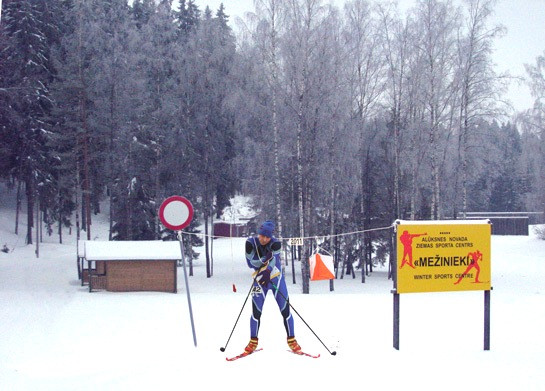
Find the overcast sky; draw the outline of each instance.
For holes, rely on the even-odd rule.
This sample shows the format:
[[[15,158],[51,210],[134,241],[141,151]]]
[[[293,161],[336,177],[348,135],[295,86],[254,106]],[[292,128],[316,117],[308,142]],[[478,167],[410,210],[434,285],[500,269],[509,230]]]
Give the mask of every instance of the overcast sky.
[[[535,64],[537,56],[544,54],[545,48],[545,0],[498,0],[494,17],[493,23],[504,25],[507,29],[507,34],[496,42],[496,48],[493,59],[497,66],[498,73],[508,72],[513,76],[525,76],[524,64]],[[243,17],[244,13],[253,10],[253,0],[194,0],[203,12],[207,4],[215,12],[222,2],[230,19],[231,23],[234,27],[235,16]],[[513,82],[509,91],[509,98],[512,102],[516,110],[523,110],[532,106],[532,99],[528,88],[524,85],[520,86]],[[416,0],[399,0],[400,6],[405,9],[415,4]],[[333,0],[331,1],[341,8],[346,0]],[[326,4],[328,0],[323,0]]]

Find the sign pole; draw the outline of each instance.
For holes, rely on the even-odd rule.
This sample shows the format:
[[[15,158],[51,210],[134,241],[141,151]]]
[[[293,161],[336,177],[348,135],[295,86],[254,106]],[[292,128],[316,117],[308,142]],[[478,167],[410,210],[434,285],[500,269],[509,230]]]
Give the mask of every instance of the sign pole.
[[[397,350],[399,350],[399,342],[400,320],[400,295],[396,292],[394,290],[393,295],[394,316],[393,325],[393,347]]]
[[[399,350],[399,343],[400,321],[400,296],[397,290],[397,225],[397,221],[392,233],[392,253],[393,261],[389,263],[393,266],[392,277],[394,285],[394,289],[392,290],[393,296],[393,347],[397,350]]]
[[[175,195],[166,199],[161,205],[159,209],[159,217],[164,226],[169,229],[176,232],[180,245],[182,265],[183,267],[185,284],[189,311],[194,343],[195,347],[197,346],[196,334],[195,329],[188,280],[186,268],[182,234],[182,229],[188,226],[192,219],[194,211],[190,201],[183,197]]]
[[[490,305],[491,291],[489,290],[485,290],[484,293],[484,350],[486,351],[490,350]]]
[[[182,261],[186,291],[187,295],[188,305],[193,336],[194,346],[197,347],[197,342],[195,329],[191,301],[187,274],[186,267],[184,251],[182,236],[182,231],[178,231],[177,233],[180,245]]]

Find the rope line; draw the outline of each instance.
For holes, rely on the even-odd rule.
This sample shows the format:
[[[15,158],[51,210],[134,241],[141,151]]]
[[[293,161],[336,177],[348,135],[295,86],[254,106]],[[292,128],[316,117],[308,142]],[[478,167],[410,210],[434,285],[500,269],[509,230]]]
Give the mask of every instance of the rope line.
[[[341,233],[332,235],[321,235],[301,237],[282,237],[276,238],[280,240],[284,240],[288,241],[292,239],[315,239],[313,240],[320,239],[327,239],[335,237],[345,236],[369,232],[385,230],[392,228],[395,225],[391,225],[384,227],[374,228],[349,232],[345,233]],[[213,239],[218,238],[228,238],[233,236],[224,236],[212,235],[203,233],[199,233],[189,232],[182,231],[182,234],[199,236],[213,238]]]

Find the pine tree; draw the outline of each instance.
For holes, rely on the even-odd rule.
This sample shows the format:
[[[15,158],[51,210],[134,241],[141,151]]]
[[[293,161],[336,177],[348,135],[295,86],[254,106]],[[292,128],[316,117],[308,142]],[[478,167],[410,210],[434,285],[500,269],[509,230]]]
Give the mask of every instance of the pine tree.
[[[184,75],[186,83],[192,88],[183,91],[183,109],[188,131],[188,146],[194,155],[190,157],[191,172],[198,184],[196,193],[201,197],[205,228],[205,246],[207,257],[207,278],[212,276],[213,263],[210,258],[208,236],[210,231],[209,222],[214,213],[214,196],[221,192],[220,203],[224,204],[233,188],[234,179],[230,166],[232,146],[232,114],[226,108],[226,100],[230,86],[230,73],[235,51],[234,39],[230,30],[225,22],[225,14],[218,19],[212,16],[211,10],[207,7],[204,17],[200,22],[197,31],[190,38],[186,47],[185,66],[186,71]],[[193,156],[200,158],[194,160]]]
[[[66,22],[65,31],[55,52],[54,58],[58,74],[52,88],[55,104],[54,114],[57,124],[52,141],[53,145],[60,157],[64,160],[58,169],[73,179],[65,184],[72,188],[74,207],[81,208],[81,225],[79,219],[79,210],[76,216],[77,237],[80,238],[80,228],[86,231],[88,241],[91,237],[91,210],[92,200],[91,171],[94,148],[92,137],[93,128],[92,113],[97,97],[92,88],[96,85],[94,76],[97,72],[96,63],[100,51],[95,43],[97,39],[96,35],[98,20],[97,8],[95,2],[77,2],[66,7]]]
[[[152,0],[137,0],[133,2],[131,9],[131,13],[136,23],[136,25],[139,29],[143,26],[147,24],[150,18],[155,11],[155,2]]]
[[[26,243],[32,243],[32,228],[34,224],[35,203],[39,198],[41,190],[43,200],[51,183],[50,158],[45,147],[49,125],[47,119],[51,106],[49,87],[53,72],[50,61],[49,48],[50,39],[56,27],[51,25],[47,6],[44,1],[10,1],[5,4],[2,26],[6,38],[5,43],[6,47],[2,54],[6,68],[2,72],[9,70],[9,74],[4,73],[2,80],[9,91],[7,121],[3,120],[4,126],[9,120],[9,128],[11,128],[13,161],[12,170],[15,177],[25,183],[28,215]]]
[[[189,0],[186,4],[186,0],[180,0],[179,6],[179,10],[176,15],[176,22],[179,33],[183,38],[185,42],[193,31],[194,32],[198,25],[200,20],[200,10],[193,0]]]
[[[503,212],[521,211],[523,206],[522,197],[525,192],[523,177],[520,171],[520,159],[522,151],[521,137],[516,127],[508,123],[500,127],[497,139],[497,147],[499,151],[498,162],[498,173],[493,179],[491,185],[491,191],[489,203],[489,210]]]
[[[96,63],[95,84],[94,93],[102,98],[95,101],[92,119],[95,126],[93,134],[94,153],[93,168],[98,168],[93,176],[93,187],[94,202],[97,203],[104,187],[109,195],[110,226],[110,239],[115,235],[113,227],[114,221],[119,221],[119,206],[113,200],[117,193],[126,194],[128,199],[123,198],[127,203],[136,202],[149,203],[148,197],[150,196],[147,183],[141,183],[145,178],[135,177],[131,171],[134,166],[132,161],[127,162],[117,158],[131,148],[139,130],[143,101],[142,76],[138,69],[141,58],[138,39],[140,31],[131,17],[125,0],[110,0],[99,2],[97,9],[99,16],[95,38],[98,42],[100,50]],[[126,224],[129,232],[134,232],[135,237],[146,236],[145,229],[135,227],[141,222],[129,214]],[[130,239],[134,236],[130,234],[123,239]],[[146,227],[149,222],[147,218],[143,223]]]

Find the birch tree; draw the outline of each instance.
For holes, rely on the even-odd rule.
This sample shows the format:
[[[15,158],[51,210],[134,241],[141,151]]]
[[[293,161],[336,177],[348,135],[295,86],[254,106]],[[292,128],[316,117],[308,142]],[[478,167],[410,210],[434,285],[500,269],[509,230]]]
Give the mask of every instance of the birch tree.
[[[471,152],[476,153],[475,148],[471,148],[471,130],[480,119],[497,117],[500,113],[498,103],[505,87],[502,83],[503,78],[495,73],[491,57],[494,40],[503,33],[503,28],[499,26],[489,27],[488,23],[492,14],[496,0],[465,0],[466,13],[462,31],[459,35],[457,46],[458,69],[459,113],[458,150],[458,163],[455,167],[455,188],[459,188],[458,183],[461,182],[462,196],[460,208],[464,217],[467,210],[468,198],[468,164],[471,158]],[[453,216],[457,215],[457,202],[453,202]]]
[[[431,207],[431,219],[437,219],[441,217],[441,151],[445,146],[442,142],[446,132],[450,131],[448,122],[450,111],[453,107],[452,103],[455,91],[453,87],[455,36],[459,19],[457,10],[453,7],[450,1],[442,2],[438,0],[422,0],[415,10],[415,16],[421,32],[421,39],[415,44],[422,55],[424,80],[423,98],[426,108],[429,147],[430,151]]]
[[[290,0],[288,10],[288,28],[287,33],[291,39],[285,43],[286,57],[286,71],[290,88],[288,94],[289,104],[294,113],[295,141],[295,148],[297,205],[299,225],[299,236],[303,237],[311,232],[312,204],[311,198],[312,194],[308,187],[312,180],[312,171],[315,155],[313,155],[313,142],[317,131],[315,115],[316,111],[311,102],[311,90],[313,86],[311,80],[312,67],[317,59],[315,52],[318,45],[316,33],[317,26],[322,19],[324,9],[319,0]],[[309,293],[309,267],[307,262],[301,262],[302,280],[303,293]],[[305,254],[305,245],[301,250]]]
[[[372,168],[370,164],[369,156],[371,141],[374,135],[368,131],[373,128],[367,125],[371,117],[378,114],[378,108],[386,86],[386,65],[383,38],[380,28],[380,20],[372,11],[370,3],[364,0],[357,0],[346,4],[344,9],[346,21],[344,34],[349,72],[349,89],[352,95],[353,116],[358,120],[359,134],[359,153],[360,203],[359,207],[362,220],[361,229],[370,228],[371,221],[370,198],[372,197],[369,186],[369,182]],[[365,281],[365,268],[371,261],[367,255],[371,253],[370,249],[371,243],[367,235],[364,240],[365,245],[360,246],[362,250],[362,282]],[[393,182],[398,183],[396,177]]]
[[[279,43],[285,10],[286,1],[282,0],[255,0],[256,13],[259,17],[263,40],[259,45],[259,50],[264,66],[264,75],[271,98],[271,127],[273,135],[273,143],[272,147],[274,174],[274,190],[275,198],[274,202],[277,227],[277,235],[282,238],[283,226],[282,199],[281,198],[281,185],[282,181],[281,174],[279,150],[279,142],[280,138],[279,129],[279,108],[278,106],[281,71],[279,53]]]
[[[380,18],[383,37],[382,42],[387,69],[387,86],[386,101],[391,114],[392,129],[393,137],[394,171],[393,184],[394,188],[393,195],[393,200],[394,218],[400,218],[401,196],[400,182],[401,142],[402,118],[405,100],[404,99],[409,62],[411,50],[409,45],[410,39],[410,24],[408,20],[404,22],[398,15],[398,9],[389,5],[382,5],[378,4],[378,13]]]

